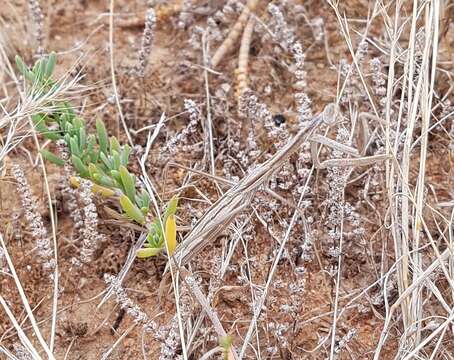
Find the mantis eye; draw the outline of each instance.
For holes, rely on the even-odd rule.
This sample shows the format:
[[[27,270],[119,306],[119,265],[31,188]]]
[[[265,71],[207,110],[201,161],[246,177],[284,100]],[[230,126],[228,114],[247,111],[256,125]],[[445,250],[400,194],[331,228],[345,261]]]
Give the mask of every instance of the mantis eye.
[[[280,127],[280,126],[286,122],[286,119],[284,115],[280,114],[277,114],[273,116],[273,120],[276,126]]]

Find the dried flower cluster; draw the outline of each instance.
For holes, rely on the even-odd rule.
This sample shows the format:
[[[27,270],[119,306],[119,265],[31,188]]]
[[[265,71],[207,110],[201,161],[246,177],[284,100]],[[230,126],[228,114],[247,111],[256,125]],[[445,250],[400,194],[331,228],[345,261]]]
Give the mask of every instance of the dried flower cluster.
[[[312,118],[311,101],[309,97],[305,91],[307,87],[306,78],[306,73],[304,70],[304,61],[305,57],[303,51],[302,46],[299,42],[295,42],[292,46],[292,50],[295,60],[295,69],[294,74],[296,82],[295,81],[294,87],[297,91],[294,96],[297,105],[298,119],[301,125],[305,125],[307,121]]]
[[[189,151],[191,147],[188,147],[188,141],[191,135],[197,131],[197,126],[199,122],[200,115],[200,111],[197,105],[194,101],[189,99],[184,99],[184,105],[185,109],[189,114],[189,123],[181,132],[169,139],[161,151],[161,155],[167,152],[171,154],[175,154],[178,150],[178,146],[181,145],[183,151]]]
[[[383,67],[382,63],[380,59],[376,57],[370,60],[370,65],[372,76],[373,89],[374,93],[379,99],[381,107],[381,112],[384,113],[384,108],[386,104],[386,86],[385,88],[386,82],[385,75],[383,72]]]
[[[156,333],[156,337],[161,341],[161,346],[159,360],[171,360],[179,358],[178,353],[179,347],[180,349],[181,340],[179,328],[179,320],[177,314],[175,314],[171,321],[169,326],[161,326]],[[181,321],[184,325],[192,314],[191,299],[187,286],[183,285],[180,291],[179,297]]]
[[[37,247],[38,254],[45,270],[51,270],[56,266],[55,261],[49,240],[48,233],[41,216],[39,212],[38,204],[32,195],[31,190],[24,173],[21,167],[17,164],[12,164],[12,174],[15,179],[18,192],[21,199],[22,206],[25,212],[25,217],[28,222],[33,237],[35,238]]]
[[[33,359],[28,350],[23,345],[18,343],[14,343],[13,345],[15,353],[16,359],[19,360],[31,360]]]
[[[163,333],[161,346],[159,360],[171,360],[176,358],[178,349],[180,345],[180,335],[179,330],[178,319],[176,314],[172,319],[169,330],[165,332],[165,329],[160,329]]]
[[[136,71],[139,76],[142,77],[144,76],[148,64],[153,42],[154,33],[154,29],[156,22],[156,17],[155,12],[153,8],[149,8],[146,13],[145,26],[142,37],[141,48],[139,52],[139,57],[138,62],[139,62],[136,68]]]
[[[355,337],[357,333],[356,329],[350,329],[345,336],[340,339],[336,346],[334,351],[335,351],[336,354],[340,353],[342,349],[346,347],[349,342]]]
[[[6,265],[6,259],[4,251],[1,247],[0,250],[0,272],[8,273],[8,267]]]
[[[93,259],[93,255],[100,243],[104,241],[104,235],[98,232],[97,228],[98,224],[98,216],[96,207],[93,201],[92,182],[89,180],[83,179],[79,179],[80,185],[80,191],[79,193],[81,201],[83,205],[83,222],[84,226],[81,230],[81,234],[83,239],[82,248],[80,254],[80,262],[87,264]],[[77,266],[77,261],[75,261],[75,262]]]
[[[44,52],[44,39],[43,22],[44,16],[38,0],[28,0],[28,2],[35,28],[35,36],[38,47],[37,50],[38,55],[42,55]]]
[[[104,274],[104,279],[107,284],[110,285],[115,295],[117,303],[120,305],[121,309],[125,310],[127,314],[131,316],[137,324],[138,323],[143,324],[144,329],[147,331],[152,331],[156,330],[157,326],[155,322],[149,318],[147,314],[141,310],[139,306],[130,298],[129,298],[117,277],[113,276],[109,274]]]
[[[330,238],[336,243],[341,237],[340,230],[344,215],[345,206],[344,193],[347,181],[351,171],[349,168],[335,167],[329,167],[327,176],[329,187],[329,191],[327,199],[328,210],[327,226],[328,224]],[[349,138],[349,133],[345,128],[340,127],[336,139],[339,143],[348,145],[350,141]],[[344,155],[339,151],[333,149],[332,154],[334,158],[340,158]]]
[[[344,58],[340,62],[340,68],[339,70],[341,75],[345,80],[345,85],[343,93],[339,103],[344,104],[352,103],[357,104],[361,103],[364,98],[364,93],[363,89],[358,72],[357,66],[360,68],[367,54],[368,50],[368,44],[366,40],[362,40],[359,44],[357,50],[355,54],[356,60],[356,64],[354,63],[349,64]]]
[[[273,115],[266,105],[259,102],[257,96],[248,90],[243,93],[240,100],[240,112],[250,118],[254,127],[258,126],[263,127],[267,130],[267,135],[270,140],[274,142],[276,149],[280,148],[286,144],[289,138],[289,134],[285,123],[277,125],[273,119]]]
[[[281,10],[276,4],[270,3],[267,8],[269,13],[271,14],[271,20],[269,26],[272,30],[275,41],[287,51],[289,51],[295,42],[295,37],[293,29],[289,27]]]
[[[188,0],[183,0],[182,2],[181,9],[178,20],[177,24],[178,28],[183,29],[187,29],[194,21],[194,16],[191,10],[192,5],[192,1]]]
[[[70,162],[70,155],[66,143],[62,140],[57,140],[57,146],[58,152],[62,160],[65,162],[63,172],[63,177],[60,183],[61,187],[61,191],[64,198],[64,203],[68,211],[70,216],[73,221],[75,230],[78,231],[83,225],[83,218],[81,210],[78,201],[77,196],[78,190],[71,187],[70,184],[70,179],[74,173],[73,168]]]
[[[228,0],[222,9],[216,11],[213,17],[216,22],[225,26],[230,26],[235,19],[235,18],[241,11],[243,7],[243,4],[236,0]]]

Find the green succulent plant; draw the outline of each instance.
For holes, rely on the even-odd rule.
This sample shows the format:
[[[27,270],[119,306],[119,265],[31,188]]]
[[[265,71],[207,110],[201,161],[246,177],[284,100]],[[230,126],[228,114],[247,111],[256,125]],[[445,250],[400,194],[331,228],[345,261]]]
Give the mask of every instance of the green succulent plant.
[[[53,141],[64,141],[70,154],[70,160],[78,176],[90,180],[95,184],[94,190],[109,195],[117,195],[119,199],[119,204],[126,218],[146,227],[149,231],[145,248],[138,256],[144,258],[158,254],[166,248],[163,224],[167,223],[168,217],[176,213],[178,202],[176,195],[170,200],[162,217],[163,223],[157,218],[150,224],[145,223],[150,209],[150,195],[144,190],[137,191],[135,175],[129,172],[128,166],[131,148],[128,144],[122,145],[114,135],[109,138],[105,125],[100,119],[96,120],[96,133],[91,133],[87,130],[86,121],[77,114],[70,102],[62,100],[48,100],[52,103],[46,105],[46,111],[32,114],[31,119],[36,130],[44,137]],[[52,75],[55,68],[57,59],[55,52],[36,61],[35,65],[30,69],[18,55],[15,60],[18,70],[32,86],[29,90],[30,96],[37,97],[47,95],[58,90],[60,84],[52,79]],[[40,152],[45,159],[59,166],[63,166],[66,162],[56,154],[48,150],[44,149]],[[74,180],[72,184],[77,186],[78,182]]]

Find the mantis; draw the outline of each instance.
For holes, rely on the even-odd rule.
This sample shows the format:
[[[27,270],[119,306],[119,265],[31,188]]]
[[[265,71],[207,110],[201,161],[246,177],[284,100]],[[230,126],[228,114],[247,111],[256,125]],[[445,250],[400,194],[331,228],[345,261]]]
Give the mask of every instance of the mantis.
[[[336,122],[339,112],[336,104],[330,102],[322,112],[315,116],[283,147],[271,158],[254,169],[242,179],[231,187],[222,197],[218,199],[202,217],[180,245],[176,249],[172,257],[173,261],[172,265],[177,267],[185,265],[221,234],[225,227],[233,221],[235,217],[249,207],[255,194],[261,187],[265,187],[266,183],[271,177],[292,154],[296,152],[303,143],[309,140],[311,142],[314,165],[318,168],[325,168],[329,166],[361,166],[388,159],[386,155],[366,156],[361,156],[357,150],[313,133],[324,123],[330,125]],[[320,163],[316,152],[318,142],[352,155],[354,159],[331,159]]]

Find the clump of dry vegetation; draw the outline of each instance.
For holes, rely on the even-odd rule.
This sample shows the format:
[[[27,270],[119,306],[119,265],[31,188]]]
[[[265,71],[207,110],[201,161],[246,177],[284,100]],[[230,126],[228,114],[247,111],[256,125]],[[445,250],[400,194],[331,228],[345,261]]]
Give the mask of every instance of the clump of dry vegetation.
[[[453,171],[454,5],[447,1],[369,1],[321,2],[236,0],[216,1],[94,1],[6,0],[0,11],[0,218],[0,357],[7,359],[416,359],[447,359],[452,357],[454,293],[453,196],[451,177]]]

